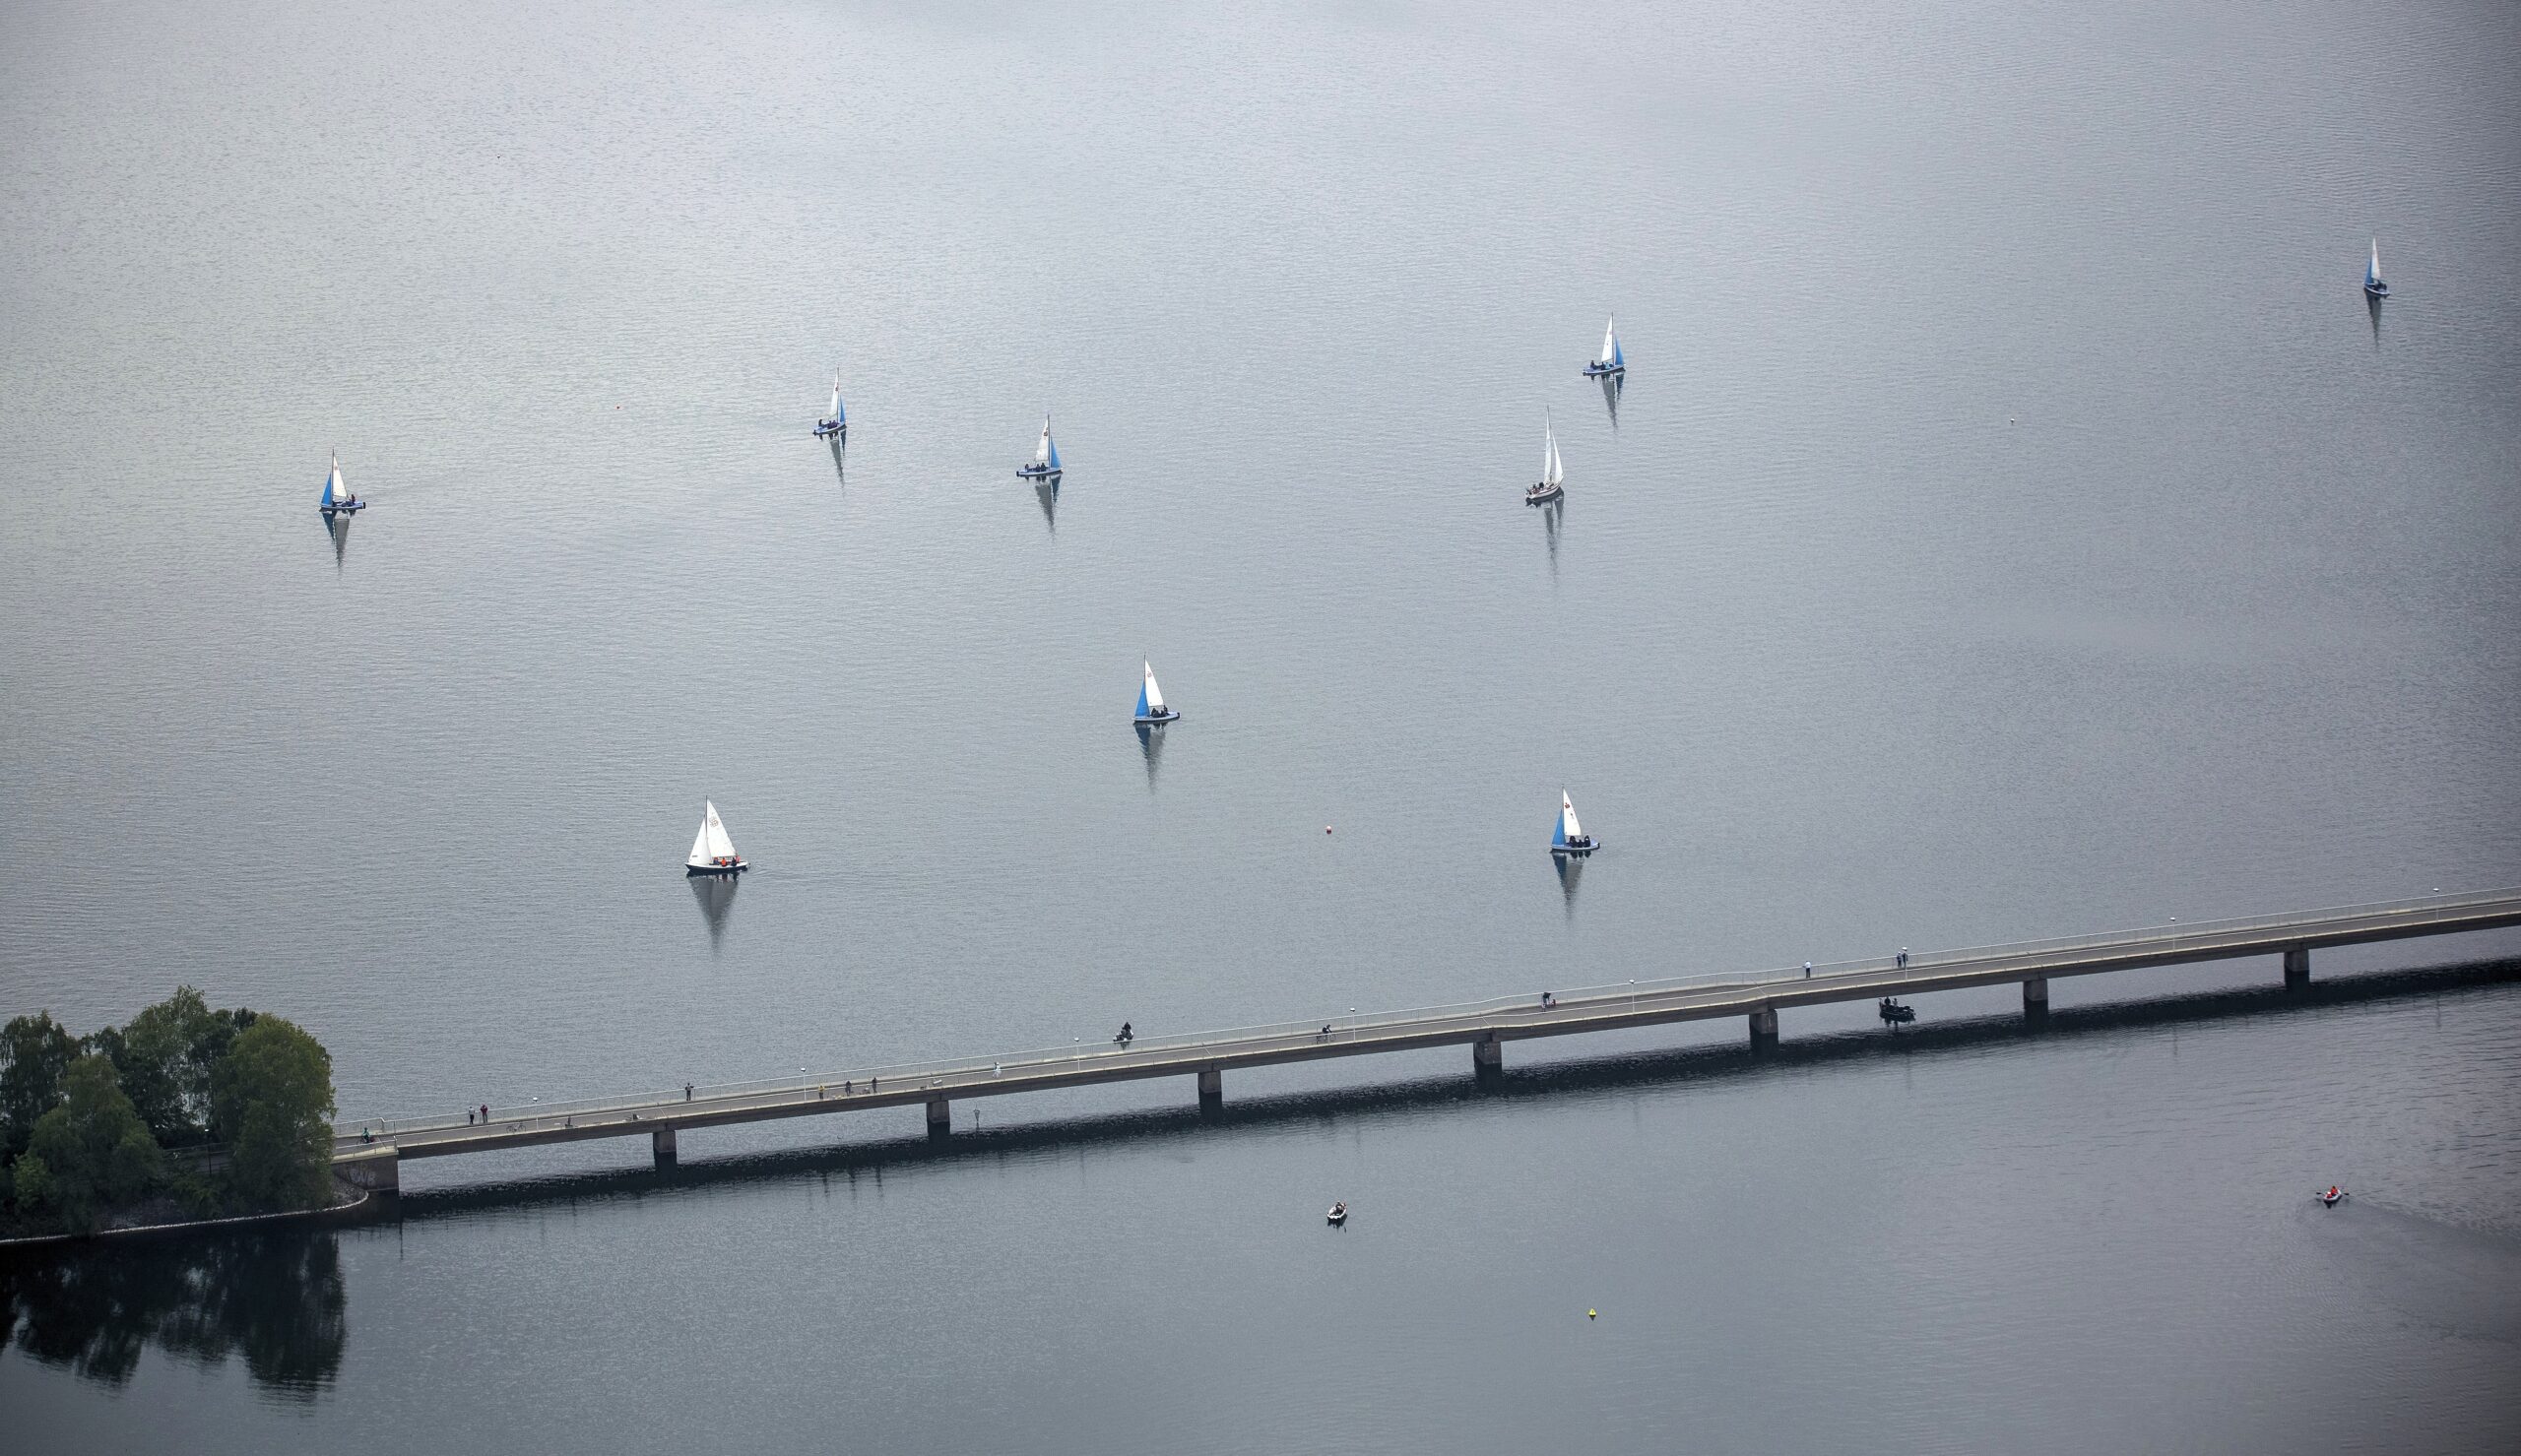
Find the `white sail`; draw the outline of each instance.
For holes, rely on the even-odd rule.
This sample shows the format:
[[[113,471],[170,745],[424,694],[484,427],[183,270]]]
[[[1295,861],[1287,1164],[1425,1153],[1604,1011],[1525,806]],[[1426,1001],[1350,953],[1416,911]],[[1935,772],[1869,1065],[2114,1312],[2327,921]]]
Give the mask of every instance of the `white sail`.
[[[826,418],[836,421],[841,417],[841,385],[839,376],[836,374],[832,392],[830,408]]]
[[[1582,838],[1583,832],[1572,803],[1572,797],[1562,790],[1562,833],[1566,842],[1575,842]]]
[[[1164,700],[1151,668],[1151,664],[1144,664],[1143,695],[1145,706],[1144,712],[1150,716],[1163,714],[1165,708]]]
[[[337,505],[346,503],[350,499],[336,454],[332,461],[323,500],[324,505]]]
[[[1607,324],[1598,363],[1605,366],[1613,365],[1620,356],[1616,338],[1614,316]]]
[[[712,802],[704,801],[704,817],[687,860],[689,867],[708,868],[722,860],[731,860],[737,856],[732,841]]]
[[[1545,454],[1542,483],[1555,486],[1563,484],[1563,467],[1554,435],[1554,429],[1545,411]]]
[[[2378,261],[2377,236],[2372,241],[2369,267],[2367,273],[2367,283],[2378,283],[2382,277]]]
[[[1046,413],[1045,422],[1037,446],[1033,462],[1036,467],[1047,467],[1051,462],[1053,451],[1050,416]]]

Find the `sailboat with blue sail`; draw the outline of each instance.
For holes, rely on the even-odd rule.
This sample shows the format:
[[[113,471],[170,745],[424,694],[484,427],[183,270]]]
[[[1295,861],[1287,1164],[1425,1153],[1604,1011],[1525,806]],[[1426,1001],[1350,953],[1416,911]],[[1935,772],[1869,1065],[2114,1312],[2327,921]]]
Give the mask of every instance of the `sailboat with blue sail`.
[[[1151,664],[1143,664],[1142,687],[1134,711],[1134,723],[1141,725],[1159,725],[1177,721],[1182,715],[1166,704],[1151,667]]]
[[[1050,415],[1046,412],[1045,420],[1032,461],[1018,469],[1019,476],[1040,479],[1057,479],[1062,474],[1061,459],[1052,434]]]
[[[1625,367],[1624,354],[1616,334],[1615,317],[1606,323],[1606,331],[1599,355],[1585,366],[1584,373],[1589,376],[1623,375]]]
[[[335,451],[318,508],[328,516],[355,512],[364,508],[366,503],[348,490]]]
[[[1572,803],[1572,797],[1562,790],[1562,809],[1555,824],[1550,848],[1552,855],[1587,855],[1598,847],[1598,841],[1584,832]]]
[[[828,413],[814,424],[813,433],[817,438],[846,436],[847,424],[841,395],[840,377],[836,372]]]
[[[2376,299],[2389,297],[2389,285],[2383,281],[2378,261],[2377,236],[2372,241],[2366,276],[2363,285],[2363,290],[2368,296]]]

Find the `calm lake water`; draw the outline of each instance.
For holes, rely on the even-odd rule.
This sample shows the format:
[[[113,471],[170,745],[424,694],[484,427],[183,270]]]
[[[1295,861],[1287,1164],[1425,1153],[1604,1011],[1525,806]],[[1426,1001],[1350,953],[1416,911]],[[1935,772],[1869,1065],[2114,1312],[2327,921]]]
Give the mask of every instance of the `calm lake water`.
[[[2521,883],[2521,13],[2508,6],[1950,4],[1844,7],[18,5],[0,32],[0,1011],[117,1023],[181,981],[302,1021],[332,1047],[345,1114],[420,1112],[1147,1034]],[[2008,991],[1929,997],[1896,1045],[1851,1008],[1787,1017],[1785,1055],[1753,1065],[1733,1024],[1514,1051],[1505,1095],[1474,1097],[1459,1053],[1231,1079],[1222,1122],[1168,1085],[990,1105],[952,1149],[917,1144],[917,1114],[691,1136],[669,1183],[631,1143],[414,1168],[400,1227],[108,1259],[19,1277],[0,1443],[32,1450],[1743,1450],[2510,1449],[2521,1413],[2521,983],[2508,969],[2347,985],[2346,974],[2511,955],[2512,936],[2325,956],[2307,1003],[2256,964],[2059,985],[2057,1036],[2019,1036]],[[704,796],[757,867],[730,895],[679,875]],[[1608,848],[1567,883],[1542,851],[1562,787]],[[1146,658],[1187,718],[1145,748],[1126,722]],[[1012,476],[1049,410],[1069,471],[1055,496]],[[312,509],[332,451],[373,509],[329,532]],[[1568,465],[1564,510],[1525,509],[1547,411]],[[1615,312],[1632,370],[1615,400],[1578,372]],[[845,457],[807,435],[838,366],[852,425]],[[2374,234],[2396,294],[2375,312],[2356,288]]]

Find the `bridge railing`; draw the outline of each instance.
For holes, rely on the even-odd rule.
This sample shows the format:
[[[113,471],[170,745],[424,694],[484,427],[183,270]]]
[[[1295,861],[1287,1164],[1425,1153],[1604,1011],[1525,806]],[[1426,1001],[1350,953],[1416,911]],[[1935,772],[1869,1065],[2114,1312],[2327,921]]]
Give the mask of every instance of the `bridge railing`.
[[[1137,1037],[1126,1045],[1101,1041],[1000,1054],[854,1068],[647,1093],[491,1108],[489,1125],[512,1131],[549,1128],[584,1118],[608,1122],[685,1108],[719,1111],[911,1090],[945,1091],[986,1084],[1010,1072],[1100,1071],[1181,1059],[1203,1050],[1249,1054],[1318,1043],[1355,1043],[1398,1030],[1439,1033],[1449,1024],[1548,1016],[1535,992],[1464,1002],[1182,1034]],[[1851,976],[1920,978],[1973,964],[1997,968],[2019,961],[2029,973],[2041,958],[2115,952],[2139,955],[2256,938],[2295,928],[2332,933],[2372,923],[2418,925],[2457,918],[2467,912],[2514,902],[2521,889],[2440,896],[2401,902],[2170,924],[2097,935],[2057,937],[1912,954],[1904,969],[1889,955],[1814,964],[1814,981]],[[1559,1010],[1598,1012],[1620,1001],[1664,1002],[1690,993],[1803,980],[1798,965],[1762,971],[1653,978],[1552,991]],[[357,1118],[336,1123],[336,1137],[349,1141],[465,1130],[461,1108],[455,1115]]]

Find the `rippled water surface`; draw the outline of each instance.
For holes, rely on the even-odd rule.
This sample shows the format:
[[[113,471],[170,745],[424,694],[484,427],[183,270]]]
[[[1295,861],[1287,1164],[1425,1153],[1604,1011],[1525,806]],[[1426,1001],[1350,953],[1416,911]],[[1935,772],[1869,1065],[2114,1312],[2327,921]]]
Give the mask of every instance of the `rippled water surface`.
[[[2521,883],[2521,17],[2501,6],[2072,7],[1942,2],[1890,13],[1816,6],[919,7],[17,6],[0,19],[0,1010],[118,1022],[179,981],[302,1020],[331,1046],[348,1114],[450,1108],[1151,1033]],[[2058,986],[2059,1037],[2008,1031],[2009,992],[1931,996],[1896,1052],[1850,1008],[1787,1018],[1787,1055],[1754,1067],[1730,1024],[1534,1050],[1485,1099],[1455,1053],[1241,1078],[1218,1124],[1156,1085],[989,1106],[946,1153],[900,1144],[916,1117],[690,1136],[669,1184],[626,1143],[410,1170],[409,1219],[334,1240],[119,1261],[118,1315],[26,1285],[0,1398],[45,1449],[1675,1449],[2510,1448],[2521,1361],[2507,1310],[2521,1222],[2521,1001],[2498,974],[2291,1003],[2243,994],[2116,1019],[2076,1007],[2272,983],[2249,964]],[[729,893],[679,874],[704,796],[757,868]],[[1568,884],[1540,852],[1562,787],[1609,847]],[[2341,954],[2319,976],[2511,953],[2510,940]],[[1144,658],[1187,717],[1144,747],[1126,723]],[[1524,509],[1546,411],[1568,463],[1564,510]],[[1049,409],[1069,470],[1055,496],[1011,475]],[[329,532],[312,509],[331,451],[374,508]],[[1632,371],[1615,399],[1577,372],[1615,312]],[[853,428],[845,457],[806,434],[839,366]],[[2370,311],[2355,286],[2376,232],[2396,296]],[[2300,1195],[2342,1176],[2359,1197],[2326,1216]]]

